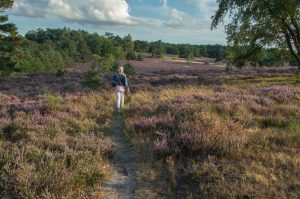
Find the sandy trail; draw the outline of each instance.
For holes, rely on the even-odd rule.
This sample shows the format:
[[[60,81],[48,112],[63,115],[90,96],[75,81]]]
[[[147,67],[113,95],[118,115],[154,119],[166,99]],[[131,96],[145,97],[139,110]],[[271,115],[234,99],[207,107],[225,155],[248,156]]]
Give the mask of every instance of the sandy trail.
[[[129,138],[125,136],[124,129],[124,122],[122,114],[116,114],[112,119],[110,128],[106,134],[112,138],[116,145],[114,156],[112,163],[112,168],[113,172],[111,178],[103,184],[103,198],[108,199],[160,199],[171,198],[166,192],[164,188],[164,182],[157,176],[152,167],[149,163],[149,157],[145,157],[144,153],[138,152],[139,150],[134,146]]]
[[[112,119],[111,126],[108,132],[113,140],[116,144],[116,150],[114,155],[113,166],[113,173],[111,177],[103,186],[105,198],[112,199],[120,199],[135,198],[135,191],[137,187],[136,170],[137,172],[137,153],[134,148],[129,139],[124,136],[123,129],[123,119],[121,115],[117,115]]]

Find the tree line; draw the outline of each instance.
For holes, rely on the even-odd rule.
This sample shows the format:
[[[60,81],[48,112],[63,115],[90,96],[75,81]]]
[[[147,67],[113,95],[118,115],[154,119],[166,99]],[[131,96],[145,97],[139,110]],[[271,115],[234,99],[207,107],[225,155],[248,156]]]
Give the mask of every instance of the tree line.
[[[153,57],[160,58],[167,54],[179,55],[179,57],[186,58],[205,56],[222,60],[225,56],[226,46],[216,45],[203,45],[201,46],[185,44],[171,44],[160,41],[151,42],[138,40],[134,41],[131,35],[127,35],[122,38],[119,36],[111,33],[107,33],[104,35],[100,35],[97,33],[89,33],[83,30],[73,30],[66,28],[61,29],[42,29],[32,30],[26,33],[24,37],[20,36],[19,35],[17,47],[10,53],[11,62],[16,63],[1,68],[2,73],[11,71],[25,73],[44,71],[55,71],[77,62],[89,62],[102,59],[111,60],[112,63],[122,59],[133,60],[143,60],[143,53],[151,53]]]
[[[161,40],[152,42],[137,40],[134,41],[131,35],[127,35],[122,38],[109,32],[102,36],[97,33],[92,33],[82,30],[73,30],[66,28],[61,29],[42,29],[32,30],[26,33],[24,37],[19,36],[19,44],[14,50],[11,55],[13,64],[5,68],[1,67],[1,71],[11,71],[23,73],[27,73],[43,71],[55,71],[60,70],[75,63],[82,62],[102,61],[112,65],[122,59],[133,60],[143,60],[144,53],[149,53],[156,58],[161,58],[166,54],[177,55],[181,58],[206,57],[216,59],[216,61],[226,60],[230,60],[232,54],[241,54],[245,51],[246,53],[246,48],[237,50],[229,46],[219,45],[202,45],[180,44],[174,44],[162,42]],[[275,49],[265,49],[256,60],[256,65],[279,65],[289,60],[288,56],[282,52]],[[101,66],[108,69],[101,70],[108,70],[109,66]]]

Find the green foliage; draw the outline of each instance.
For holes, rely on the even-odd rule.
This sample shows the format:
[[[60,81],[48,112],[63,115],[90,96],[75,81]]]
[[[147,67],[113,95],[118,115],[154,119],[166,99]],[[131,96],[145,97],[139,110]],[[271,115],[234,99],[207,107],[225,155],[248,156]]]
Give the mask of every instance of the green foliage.
[[[126,54],[122,48],[123,47],[117,46],[119,47],[116,47],[113,53],[114,56],[116,60],[126,59],[124,58],[126,58]]]
[[[113,55],[110,54],[108,55],[103,58],[102,59],[100,65],[101,63],[100,68],[100,73],[103,74],[109,72],[112,68],[115,62],[115,60]]]
[[[242,66],[249,62],[248,50],[253,54],[253,63],[260,66],[279,65],[290,60],[291,62],[295,60],[290,59],[290,55],[283,51],[277,50],[265,50],[261,53],[254,54],[250,48],[242,47],[238,47],[230,48],[226,46],[218,45],[206,45],[174,44],[165,43],[160,40],[155,42],[139,41],[140,40],[133,41],[132,37],[128,35],[123,38],[116,36],[111,33],[101,36],[96,33],[90,34],[87,31],[64,29],[39,29],[29,31],[21,41],[20,45],[14,52],[12,57],[14,62],[16,62],[16,66],[14,66],[14,71],[24,73],[28,73],[46,71],[56,73],[58,76],[63,75],[65,68],[75,62],[90,62],[92,66],[101,75],[111,70],[115,62],[125,59],[142,61],[144,58],[142,54],[135,54],[136,52],[151,53],[153,57],[160,58],[166,53],[171,54],[178,55],[183,58],[199,57],[203,56],[219,60],[223,60],[226,56],[228,59],[228,65],[232,66],[235,65]],[[282,52],[286,55],[280,55],[276,52]],[[243,61],[247,57],[248,61]]]
[[[11,23],[5,23],[8,21],[8,17],[5,15],[0,15],[0,75],[3,75],[8,74],[13,71],[15,71],[15,64],[14,60],[12,60],[11,56],[14,50],[16,45],[18,44],[19,38],[17,31],[17,29],[15,25]],[[4,12],[5,9],[7,9],[11,8],[13,4],[13,0],[4,0],[6,1],[1,1],[0,6],[0,14]]]
[[[167,44],[165,45],[166,47],[166,52],[167,54],[178,55],[179,54],[179,50],[177,45],[171,44]]]
[[[132,76],[136,75],[136,70],[133,65],[129,62],[128,62],[123,66],[124,68],[124,73],[128,75],[134,75]],[[120,65],[119,63],[115,63],[112,68],[113,73],[114,72],[118,72],[118,69]]]
[[[92,61],[90,66],[91,68],[91,70],[86,73],[85,76],[85,80],[83,83],[84,86],[95,89],[98,88],[102,86],[102,82],[101,75],[102,75],[111,70],[112,67],[114,62],[114,59],[112,55],[107,55],[107,56],[103,58],[98,55],[94,54],[92,57]]]
[[[129,51],[126,55],[126,59],[129,60],[136,60],[136,56],[134,52],[133,51]]]
[[[281,51],[277,49],[265,49],[267,50],[262,50],[258,59],[258,65],[261,66],[281,66],[286,62],[288,62],[289,57],[288,59],[287,51]]]
[[[84,86],[94,89],[98,88],[102,86],[102,81],[100,77],[99,72],[92,70],[90,71],[88,71],[85,75],[85,81],[83,83]]]
[[[100,55],[101,53],[101,49],[102,43],[104,39],[105,38],[100,37],[97,33],[93,33],[93,34],[88,35],[86,39],[85,37],[85,40],[92,54],[95,54]]]
[[[145,53],[149,52],[150,44],[149,42],[145,41],[135,40],[134,43],[134,50],[137,52],[141,52]]]
[[[136,71],[133,65],[128,62],[124,65],[124,73],[130,75],[134,75],[132,76],[136,75]]]
[[[47,50],[43,51],[40,51],[39,55],[41,60],[47,68],[48,71],[56,71],[56,69],[64,67],[64,61],[62,56],[60,52],[57,51],[52,48],[52,49]]]
[[[80,61],[87,62],[89,59],[92,53],[87,44],[86,41],[82,40],[83,41],[79,41],[77,45],[77,50],[79,54]]]
[[[123,38],[123,40],[122,45],[123,49],[126,53],[133,52],[134,46],[134,44],[131,36],[130,34],[126,36]]]
[[[29,73],[43,71],[57,72],[58,68],[64,70],[65,66],[73,62],[72,58],[68,55],[66,51],[59,51],[55,49],[53,42],[49,41],[43,44],[38,44],[35,42],[30,41],[26,39],[23,39],[20,46],[15,50],[14,55],[14,60],[17,62],[16,67],[16,71],[24,73]]]
[[[151,52],[153,57],[160,58],[162,58],[165,52],[165,48],[163,42],[160,40],[157,41],[152,43],[151,42],[150,51]]]
[[[116,72],[117,72],[119,67],[119,63],[118,62],[114,63],[114,64],[111,70],[111,71]]]
[[[190,45],[183,45],[179,47],[179,57],[184,58],[193,58],[194,55],[193,50]]]
[[[176,44],[164,43],[165,48],[167,54],[178,55],[182,58],[186,58],[199,57],[204,56],[202,57],[207,57],[216,59],[216,61],[219,61],[225,59],[229,49],[227,46],[217,45],[201,45],[181,44]]]
[[[137,56],[136,60],[139,61],[143,61],[144,59],[144,58],[143,54],[139,53]]]
[[[110,55],[108,54],[113,54],[114,50],[113,42],[112,39],[108,38],[110,39],[105,39],[102,45],[101,54],[103,56]]]
[[[228,68],[233,67],[241,68],[246,65],[247,62],[254,66],[257,65],[257,58],[258,54],[255,54],[250,51],[248,51],[250,50],[246,47],[235,46],[231,48],[230,49],[227,56],[227,66]]]
[[[20,48],[16,49],[16,52],[19,58],[17,63],[16,66],[16,70],[20,72],[24,72],[27,73],[41,71],[44,69],[44,65],[40,58],[34,55],[30,50],[26,51],[25,49],[18,49]]]
[[[68,71],[63,68],[58,68],[56,72],[56,76],[59,77],[60,77],[64,76],[67,72]]]
[[[264,47],[274,46],[282,50],[289,49],[290,55],[294,57],[300,68],[300,47],[299,42],[300,22],[299,1],[291,0],[285,1],[287,0],[265,1],[255,0],[250,2],[237,0],[226,0],[222,1],[218,1],[218,9],[213,18],[211,27],[216,28],[224,19],[227,14],[230,13],[231,21],[226,27],[226,32],[228,36],[228,42],[236,48],[245,48],[246,52],[232,57],[232,63],[240,67],[246,62],[256,60],[258,59],[261,52]]]
[[[102,81],[101,78],[100,78],[98,73],[94,71],[89,71],[88,73],[87,71],[85,78],[86,76],[86,79],[83,84],[84,84],[84,86],[91,88],[98,88],[102,85]]]

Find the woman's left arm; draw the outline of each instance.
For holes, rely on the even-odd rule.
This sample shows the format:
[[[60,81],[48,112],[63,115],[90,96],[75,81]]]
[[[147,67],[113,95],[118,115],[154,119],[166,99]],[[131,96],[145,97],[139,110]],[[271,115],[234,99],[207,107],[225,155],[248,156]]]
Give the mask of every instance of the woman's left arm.
[[[125,81],[125,86],[128,87],[128,80],[126,75],[124,75]]]

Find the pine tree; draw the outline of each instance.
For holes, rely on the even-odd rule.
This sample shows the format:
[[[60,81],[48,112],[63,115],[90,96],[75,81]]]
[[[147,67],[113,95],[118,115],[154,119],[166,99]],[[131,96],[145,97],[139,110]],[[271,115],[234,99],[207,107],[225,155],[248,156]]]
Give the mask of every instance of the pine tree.
[[[14,50],[17,43],[19,39],[16,26],[15,25],[11,23],[7,23],[8,19],[8,15],[2,15],[6,9],[7,9],[11,8],[13,4],[13,0],[1,0],[0,3],[0,74],[4,72],[5,73],[15,70],[15,62],[12,60],[11,55]]]

